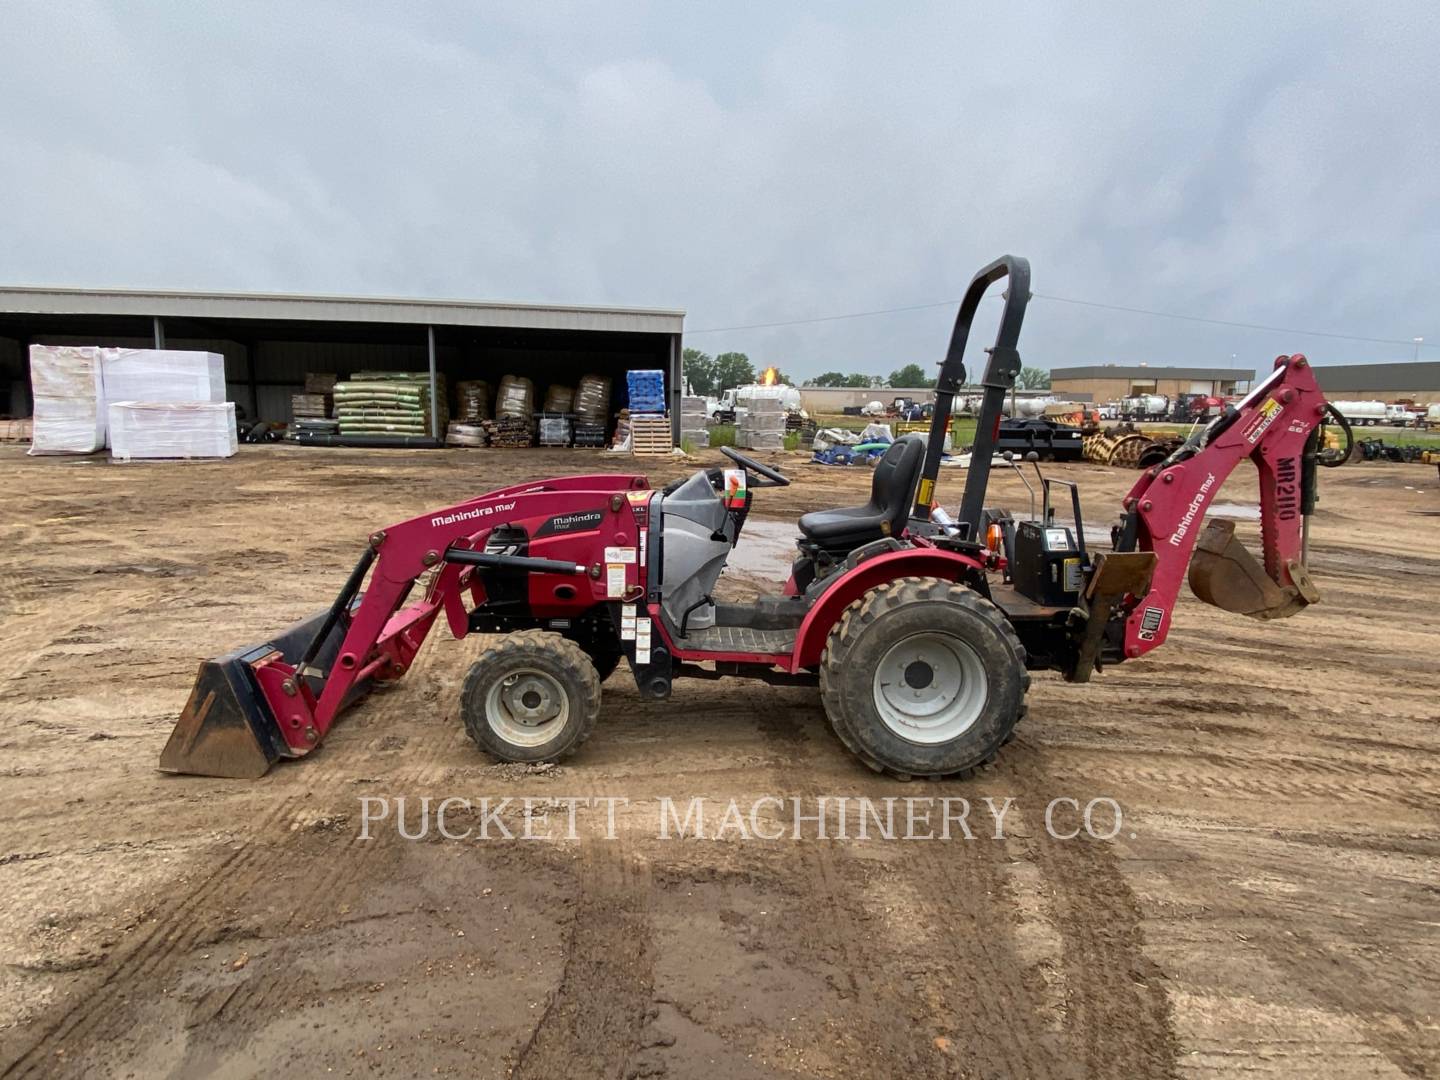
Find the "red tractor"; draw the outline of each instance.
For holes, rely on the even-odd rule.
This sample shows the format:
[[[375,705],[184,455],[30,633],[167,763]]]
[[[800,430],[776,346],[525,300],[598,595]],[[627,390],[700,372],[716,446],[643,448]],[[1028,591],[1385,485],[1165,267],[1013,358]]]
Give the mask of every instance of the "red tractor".
[[[1108,551],[1094,551],[1086,539],[1076,486],[1068,485],[1073,524],[1057,523],[1046,479],[1042,515],[1026,521],[984,504],[1001,407],[1022,365],[1016,346],[1031,288],[1028,262],[1005,256],[978,272],[964,297],[940,372],[929,438],[902,437],[876,466],[868,503],[803,515],[792,572],[775,594],[744,605],[716,601],[712,594],[758,489],[789,483],[779,471],[726,447],[734,468],[706,468],[657,492],[641,474],[572,476],[515,485],[375,531],[332,607],[265,641],[205,662],[159,765],[170,772],[256,778],[281,758],[301,758],[319,746],[341,713],[375,684],[403,676],[438,619],[455,635],[502,634],[471,666],[458,704],[466,729],[482,750],[508,761],[554,761],[579,749],[601,712],[601,684],[625,659],[642,694],[663,700],[677,678],[749,677],[784,685],[818,685],[826,715],[844,744],[868,766],[903,777],[963,775],[993,758],[1024,713],[1029,670],[1050,669],[1083,683],[1101,666],[1138,657],[1164,642],[1187,566],[1195,594],[1223,608],[1259,618],[1284,617],[1319,599],[1304,566],[1307,523],[1316,498],[1318,465],[1345,460],[1321,451],[1321,428],[1329,409],[1303,356],[1280,357],[1268,378],[1139,479],[1125,500]],[[946,423],[964,378],[963,356],[973,318],[988,286],[1009,279],[999,329],[986,366],[976,441],[960,506],[954,518],[933,503]],[[1229,522],[1201,525],[1229,471],[1248,457],[1259,470],[1265,560],[1261,566],[1234,540]]]

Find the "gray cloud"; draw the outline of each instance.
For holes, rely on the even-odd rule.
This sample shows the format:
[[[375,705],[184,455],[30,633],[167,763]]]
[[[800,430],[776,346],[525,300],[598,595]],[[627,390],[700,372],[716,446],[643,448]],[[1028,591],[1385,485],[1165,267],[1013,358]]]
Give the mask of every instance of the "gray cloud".
[[[1144,308],[1440,344],[1439,94],[1432,80],[1440,18],[1428,2],[1346,6],[1264,4],[750,5],[162,4],[33,0],[0,11],[0,281],[396,294],[686,307],[692,328],[771,322],[956,298],[977,266],[1007,249],[1032,258],[1036,291]],[[1411,349],[1203,326],[1036,300],[1022,345],[1029,363],[1140,362],[1265,363],[1279,351],[1304,350],[1320,363],[1409,358]],[[712,351],[736,347],[798,375],[833,368],[879,371],[941,355],[951,315],[941,308],[835,323],[697,335],[691,343]]]

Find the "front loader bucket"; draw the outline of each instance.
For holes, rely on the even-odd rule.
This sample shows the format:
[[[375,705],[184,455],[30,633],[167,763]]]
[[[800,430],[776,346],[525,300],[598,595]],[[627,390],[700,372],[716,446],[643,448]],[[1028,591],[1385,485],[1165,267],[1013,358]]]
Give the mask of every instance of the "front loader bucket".
[[[285,742],[277,720],[265,698],[252,666],[268,659],[279,659],[295,665],[316,633],[324,627],[329,611],[322,611],[287,628],[268,642],[247,646],[201,663],[193,690],[160,757],[159,768],[166,772],[249,779],[261,777],[278,758],[296,756]],[[344,637],[344,621],[334,625],[313,661],[315,666],[328,671]],[[346,697],[346,705],[363,695],[369,688],[369,680],[362,681]]]
[[[1302,562],[1289,562],[1286,568],[1293,584],[1281,585],[1273,580],[1245,547],[1234,537],[1234,522],[1217,518],[1209,522],[1196,546],[1189,569],[1189,582],[1192,592],[1201,600],[1225,610],[1261,619],[1283,618],[1294,614],[1311,603],[1318,602],[1319,596]]]

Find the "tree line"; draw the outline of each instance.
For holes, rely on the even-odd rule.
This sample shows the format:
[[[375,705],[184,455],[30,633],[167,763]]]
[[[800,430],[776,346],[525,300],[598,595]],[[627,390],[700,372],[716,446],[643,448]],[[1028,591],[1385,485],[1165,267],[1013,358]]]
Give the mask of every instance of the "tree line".
[[[704,396],[715,396],[730,388],[757,382],[755,366],[746,354],[741,352],[725,352],[713,357],[699,349],[685,348],[682,355],[684,374],[690,385],[692,393]],[[876,374],[852,373],[829,371],[805,380],[802,385],[809,387],[890,388],[933,388],[937,381],[918,363],[909,363],[891,372],[888,377]],[[1024,366],[1016,380],[1020,389],[1049,389],[1051,375],[1044,369]],[[793,381],[777,370],[779,382],[794,385]]]

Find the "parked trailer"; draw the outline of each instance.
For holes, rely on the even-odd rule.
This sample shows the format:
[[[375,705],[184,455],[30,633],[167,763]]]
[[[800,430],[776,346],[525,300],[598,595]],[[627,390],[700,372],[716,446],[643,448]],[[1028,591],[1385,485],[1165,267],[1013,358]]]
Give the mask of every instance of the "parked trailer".
[[[1428,429],[1440,427],[1440,403],[1434,403],[1429,406],[1424,416],[1423,424]]]
[[[1336,401],[1331,404],[1353,425],[1375,426],[1387,422],[1387,408],[1384,402],[1376,400],[1369,401]]]

